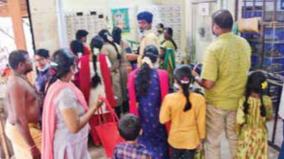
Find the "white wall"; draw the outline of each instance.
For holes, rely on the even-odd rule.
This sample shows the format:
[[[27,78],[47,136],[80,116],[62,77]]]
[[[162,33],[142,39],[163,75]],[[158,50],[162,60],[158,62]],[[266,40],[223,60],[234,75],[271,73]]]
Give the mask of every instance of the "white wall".
[[[57,0],[40,1],[38,0],[30,0],[31,16],[33,28],[34,37],[36,48],[46,48],[50,50],[52,52],[58,49],[59,47],[59,39],[58,22],[58,18],[57,16],[58,14],[56,6]]]
[[[103,8],[107,9],[108,7],[108,0],[60,0],[62,1],[63,9],[63,10],[67,12],[72,11],[85,11],[94,9],[99,8]]]
[[[65,12],[88,11],[96,9],[100,9],[101,10],[106,14],[108,15],[110,21],[108,26],[112,26],[111,19],[111,9],[114,8],[122,8],[124,7],[129,8],[129,15],[130,29],[131,27],[130,33],[127,33],[123,34],[123,38],[129,40],[138,40],[136,35],[137,29],[137,25],[136,16],[137,6],[145,6],[154,4],[153,0],[62,0],[63,10]]]
[[[180,5],[181,7],[181,42],[180,46],[179,55],[178,54],[177,59],[180,63],[180,61],[189,62],[190,50],[191,48],[189,39],[189,34],[186,34],[190,31],[188,29],[190,25],[189,23],[189,19],[190,20],[188,16],[190,11],[189,10],[189,5],[191,0],[156,0],[154,1],[158,4],[165,5],[171,5],[169,4],[176,5]]]
[[[190,9],[192,13],[189,18],[190,18],[189,23],[191,30],[187,35],[192,39],[192,43],[195,48],[196,49],[192,50],[192,54],[196,54],[194,55],[195,59],[194,62],[202,62],[203,57],[205,50],[208,46],[214,39],[214,36],[212,36],[211,29],[211,14],[215,11],[222,8],[223,9],[228,9],[232,14],[234,18],[235,16],[235,0],[217,0],[217,3],[213,2],[214,3],[209,3],[210,5],[210,15],[206,16],[200,16],[198,10],[198,4],[194,5],[192,5]],[[205,30],[205,36],[203,37],[200,36],[199,31],[202,28],[206,29]],[[195,13],[194,15],[192,14]]]
[[[64,47],[68,46],[64,36],[65,29],[64,23],[60,24],[63,20],[58,17],[67,12],[75,12],[80,11],[87,12],[95,9],[96,10],[98,9],[103,11],[109,18],[111,20],[111,8],[120,8],[125,7],[129,8],[129,17],[131,32],[123,34],[123,38],[129,40],[138,40],[137,35],[137,26],[136,15],[138,6],[145,6],[159,4],[180,4],[182,7],[182,25],[181,29],[182,33],[181,50],[183,53],[187,53],[192,52],[192,39],[193,35],[196,31],[193,27],[196,22],[191,18],[194,16],[192,12],[192,0],[53,0],[49,1],[37,0],[31,0],[31,6],[32,14],[33,26],[35,37],[36,46],[37,48],[41,47],[50,48],[53,50],[63,46]],[[230,9],[233,14],[234,10],[235,0],[218,0],[219,4],[223,4],[225,9],[226,8]],[[201,58],[203,56],[200,50],[197,55]],[[206,46],[202,45],[202,48],[206,48]],[[61,7],[57,5],[61,3]],[[110,27],[112,25],[110,20]],[[46,5],[41,5],[44,3]]]
[[[30,0],[31,16],[33,23],[33,28],[35,40],[36,48],[48,48],[52,52],[57,49],[63,47],[68,47],[68,43],[66,35],[66,26],[65,21],[63,17],[65,12],[74,12],[81,11],[86,12],[94,10],[99,10],[105,14],[111,19],[111,8],[122,7],[127,7],[130,9],[129,12],[130,24],[131,32],[123,35],[125,39],[134,40],[138,40],[136,34],[137,30],[137,26],[136,15],[137,6],[143,6],[150,5],[154,4],[153,0],[51,0],[47,1],[41,0]]]

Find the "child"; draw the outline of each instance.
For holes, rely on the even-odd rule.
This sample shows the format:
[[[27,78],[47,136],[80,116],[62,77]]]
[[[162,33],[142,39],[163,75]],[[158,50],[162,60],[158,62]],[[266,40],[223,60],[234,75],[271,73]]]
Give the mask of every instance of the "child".
[[[191,74],[191,70],[189,66],[184,65],[179,68],[177,68],[174,72],[175,83],[179,88],[178,92],[167,95],[164,100],[162,106],[160,113],[160,122],[164,124],[171,121],[171,126],[168,139],[169,143],[172,149],[171,159],[193,159],[196,151],[201,145],[202,142],[205,137],[205,116],[206,106],[204,97],[202,95],[195,93],[189,91],[189,86],[194,80]]]
[[[151,159],[151,155],[150,154],[143,145],[137,143],[136,140],[139,135],[141,131],[141,125],[139,120],[138,117],[137,117],[133,115],[127,114],[120,119],[119,124],[119,131],[120,135],[127,141],[124,143],[118,144],[115,148],[113,156],[113,159]]]
[[[239,135],[238,146],[236,156],[237,159],[249,159],[247,158],[268,159],[268,148],[267,139],[268,133],[266,127],[266,121],[272,118],[272,103],[270,98],[264,94],[268,84],[267,84],[265,75],[262,72],[258,71],[250,74],[247,82],[245,96],[241,99],[239,103],[239,107],[237,113],[237,122],[239,130]]]

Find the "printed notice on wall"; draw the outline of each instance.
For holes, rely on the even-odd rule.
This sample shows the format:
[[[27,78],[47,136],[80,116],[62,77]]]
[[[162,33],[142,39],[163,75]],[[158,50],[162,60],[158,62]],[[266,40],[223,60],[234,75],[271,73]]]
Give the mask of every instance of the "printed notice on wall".
[[[112,18],[113,26],[115,26],[120,28],[124,31],[122,32],[130,32],[130,26],[129,21],[128,8],[122,8],[118,9],[112,9]]]
[[[205,16],[209,16],[209,6],[210,8],[209,3],[201,3],[197,5],[199,6],[198,7],[199,15]]]

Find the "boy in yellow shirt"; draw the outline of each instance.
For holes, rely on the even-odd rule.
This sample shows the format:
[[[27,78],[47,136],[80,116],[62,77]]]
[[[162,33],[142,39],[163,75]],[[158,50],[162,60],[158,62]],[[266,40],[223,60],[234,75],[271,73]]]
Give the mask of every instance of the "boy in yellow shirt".
[[[205,137],[205,117],[206,107],[205,100],[203,96],[189,91],[189,87],[191,82],[193,82],[193,78],[190,67],[184,65],[174,71],[175,84],[177,84],[179,88],[178,92],[167,95],[164,100],[161,108],[160,115],[160,123],[164,124],[171,121],[171,126],[169,134],[168,141],[172,149],[171,159],[193,159],[195,154],[196,149],[200,147]]]

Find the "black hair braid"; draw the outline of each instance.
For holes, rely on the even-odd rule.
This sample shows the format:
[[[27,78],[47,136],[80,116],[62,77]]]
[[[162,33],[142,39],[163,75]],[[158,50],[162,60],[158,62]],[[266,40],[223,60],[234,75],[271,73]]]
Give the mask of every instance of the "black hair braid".
[[[56,82],[57,78],[58,79],[56,75],[52,75],[50,79],[47,83],[44,93],[44,97],[47,93],[47,92],[52,84]]]
[[[97,84],[101,84],[101,79],[97,72],[97,57],[94,53],[94,50],[95,48],[101,50],[104,42],[103,38],[99,36],[96,36],[92,38],[90,45],[91,50],[93,54],[92,57],[92,61],[93,65],[94,75],[91,80],[91,84],[92,88],[95,88],[99,85]]]
[[[111,41],[107,40],[107,42],[111,44],[115,49],[117,53],[117,59],[119,59],[120,61],[121,57],[121,56],[117,47],[115,43]]]
[[[145,63],[141,66],[141,67],[137,75],[136,81],[135,84],[137,88],[137,95],[139,96],[143,96],[147,95],[148,90],[150,85],[150,77],[151,69],[149,65]]]
[[[260,102],[261,100],[260,113],[263,118],[264,117],[266,116],[266,110],[263,99],[263,91],[261,91],[260,94]]]
[[[243,108],[244,114],[248,114],[249,109],[249,105],[248,100],[250,95],[249,92],[246,92],[244,104],[243,102]]]
[[[262,85],[265,81],[266,83],[266,77],[263,72],[258,71],[254,71],[256,72],[253,72],[249,75],[248,80],[246,85],[246,89],[245,96],[246,94],[245,98],[246,97],[243,107],[244,105],[244,109],[243,109],[245,114],[248,114],[249,105],[248,100],[249,96],[253,93],[255,93],[259,95],[260,99],[260,115],[263,117],[267,116],[266,115],[266,109],[264,103],[263,97],[265,93],[264,90],[266,88],[262,88]]]
[[[184,112],[185,112],[191,109],[192,106],[190,100],[189,101],[190,96],[189,87],[190,82],[189,84],[181,84],[181,85],[183,92],[184,95],[186,99],[186,103],[184,108]]]
[[[175,48],[176,51],[178,49],[177,45],[173,39],[173,38],[168,39],[172,42]]]
[[[186,99],[186,101],[183,111],[184,109],[184,113],[192,108],[192,105],[190,101],[190,92],[189,87],[191,83],[192,83],[194,79],[191,73],[191,68],[187,65],[183,65],[178,68],[175,69],[174,73],[174,77],[177,82],[179,86],[181,86],[183,94]]]
[[[113,41],[119,45],[120,45],[121,41],[122,37],[121,39],[121,34],[122,30],[118,27],[114,27],[112,33]]]
[[[104,29],[99,32],[99,36],[101,36],[105,43],[106,42],[107,42],[112,45],[115,49],[117,53],[117,59],[119,59],[120,61],[121,57],[121,56],[117,47],[115,43],[107,38],[109,37],[107,36],[111,36],[111,35],[108,30]]]
[[[91,82],[93,88],[95,88],[99,85],[97,84],[101,84],[101,79],[98,74],[97,71],[97,64],[96,66],[97,60],[97,56],[95,55],[92,56],[93,65],[94,73],[95,73],[91,80],[92,84]]]

